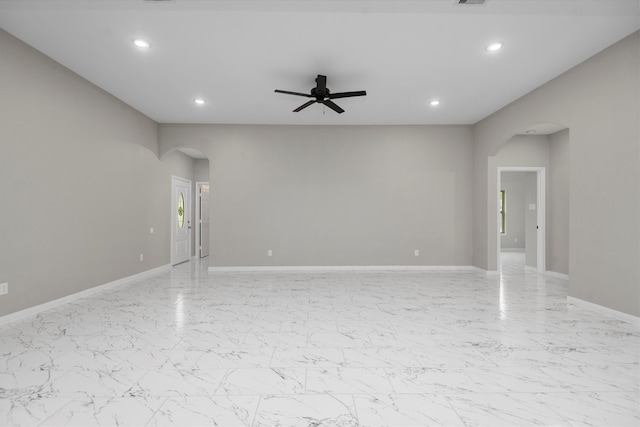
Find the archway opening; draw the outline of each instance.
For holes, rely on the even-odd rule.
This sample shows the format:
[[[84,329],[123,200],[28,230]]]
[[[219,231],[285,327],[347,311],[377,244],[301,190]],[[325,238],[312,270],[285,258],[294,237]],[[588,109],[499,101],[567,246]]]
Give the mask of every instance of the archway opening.
[[[171,264],[173,265],[194,259],[207,258],[210,239],[209,219],[210,165],[208,157],[199,150],[188,147],[177,147],[164,154],[161,159],[173,178],[171,185],[171,221],[170,225],[171,235]],[[177,180],[183,183],[181,198],[173,183]]]
[[[489,270],[501,271],[501,258],[505,258],[505,252],[522,251],[522,271],[551,272],[568,276],[569,242],[569,129],[564,125],[549,123],[541,123],[522,127],[496,149],[488,159],[489,181],[489,225],[488,242]],[[515,258],[510,254],[509,259]]]

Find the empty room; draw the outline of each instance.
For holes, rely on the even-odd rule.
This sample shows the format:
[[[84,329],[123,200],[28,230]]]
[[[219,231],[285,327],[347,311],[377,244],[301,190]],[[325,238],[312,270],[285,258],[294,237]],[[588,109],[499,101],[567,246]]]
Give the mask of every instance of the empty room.
[[[635,426],[640,425],[640,0],[85,0],[0,0],[0,426],[27,426]]]

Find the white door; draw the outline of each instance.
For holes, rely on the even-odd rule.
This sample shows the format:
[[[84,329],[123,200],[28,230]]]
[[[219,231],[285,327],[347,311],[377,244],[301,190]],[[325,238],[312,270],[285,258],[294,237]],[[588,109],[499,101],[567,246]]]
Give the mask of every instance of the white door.
[[[172,224],[171,228],[172,232],[172,239],[171,264],[174,265],[188,261],[190,257],[191,238],[190,207],[191,181],[174,176],[172,179],[172,213],[171,218]]]
[[[209,197],[210,191],[209,184],[202,184],[200,187],[200,232],[199,236],[200,246],[200,256],[201,258],[209,256]]]

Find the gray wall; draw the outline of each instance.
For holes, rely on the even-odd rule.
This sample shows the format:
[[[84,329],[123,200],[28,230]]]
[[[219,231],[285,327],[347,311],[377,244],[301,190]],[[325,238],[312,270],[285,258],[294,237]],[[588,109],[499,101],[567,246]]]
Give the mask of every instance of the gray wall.
[[[637,32],[483,120],[474,126],[474,264],[483,269],[496,270],[496,187],[491,185],[495,173],[487,159],[518,131],[536,123],[559,123],[570,129],[570,136],[569,259],[569,294],[574,297],[637,316],[640,315],[640,154],[640,33]],[[615,220],[608,202],[613,196],[617,202]]]
[[[209,159],[196,159],[195,162],[195,169],[194,178],[195,182],[209,182]]]
[[[0,178],[0,282],[9,282],[9,294],[0,298],[0,316],[17,311],[169,263],[169,237],[171,174],[193,176],[193,159],[177,153],[168,154],[162,163],[157,158],[157,124],[73,73],[4,32],[0,32]],[[139,253],[144,253],[144,262],[139,261]],[[154,235],[148,232],[154,226]]]
[[[311,126],[160,125],[160,143],[162,152],[181,146],[193,147],[206,154],[210,160],[212,193],[210,266],[401,265],[471,265],[471,156],[472,152],[470,127],[460,126]],[[414,257],[414,249],[420,250],[420,256]],[[273,251],[273,257],[266,256],[268,249]]]
[[[569,274],[569,231],[570,169],[570,160],[569,129],[550,135],[549,142],[550,167],[548,185],[550,189],[550,193],[547,198],[547,207],[549,219],[547,230],[547,270],[564,274]]]

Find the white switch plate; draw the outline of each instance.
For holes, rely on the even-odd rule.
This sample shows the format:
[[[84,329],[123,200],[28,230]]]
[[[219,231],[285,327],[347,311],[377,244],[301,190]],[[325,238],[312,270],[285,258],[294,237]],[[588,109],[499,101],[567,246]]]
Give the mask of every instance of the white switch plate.
[[[536,210],[536,204],[534,203],[530,204],[529,205],[529,210]]]
[[[154,234],[154,228],[152,227],[150,227],[150,234]]]
[[[273,253],[272,250],[268,250],[267,253],[268,256],[271,257]]]
[[[143,261],[144,257],[143,253],[141,253],[139,259],[141,262]]]
[[[414,252],[414,254],[416,257],[419,256],[419,251],[417,248]]]
[[[4,295],[8,294],[8,282],[4,282],[6,283],[0,283],[0,295]]]

